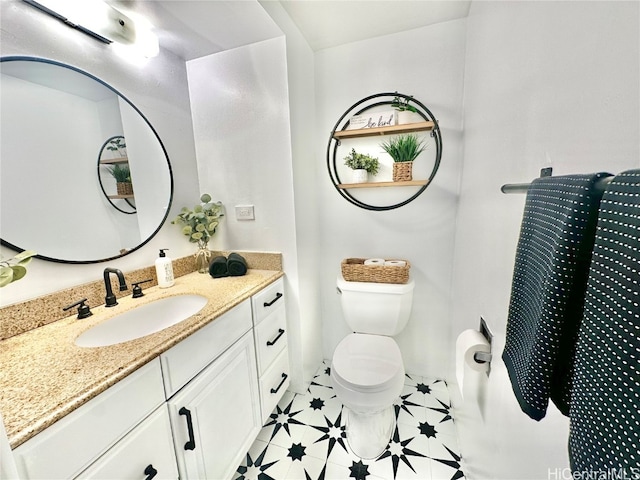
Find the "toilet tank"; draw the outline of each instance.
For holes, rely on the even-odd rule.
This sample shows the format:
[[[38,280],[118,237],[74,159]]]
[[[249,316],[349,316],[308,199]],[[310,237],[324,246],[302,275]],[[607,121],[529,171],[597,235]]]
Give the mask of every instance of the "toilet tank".
[[[338,292],[340,293],[342,310],[347,323],[353,332],[390,336],[394,336],[400,333],[406,325],[411,311],[414,286],[413,279],[405,284],[374,283],[366,282],[350,282],[345,280],[340,273],[337,279]]]

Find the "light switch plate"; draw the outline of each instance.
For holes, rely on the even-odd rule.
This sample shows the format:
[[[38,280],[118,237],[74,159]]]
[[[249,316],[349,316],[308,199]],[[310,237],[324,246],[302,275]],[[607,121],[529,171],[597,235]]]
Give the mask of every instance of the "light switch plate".
[[[255,220],[254,209],[254,205],[235,205],[236,219],[239,220]]]

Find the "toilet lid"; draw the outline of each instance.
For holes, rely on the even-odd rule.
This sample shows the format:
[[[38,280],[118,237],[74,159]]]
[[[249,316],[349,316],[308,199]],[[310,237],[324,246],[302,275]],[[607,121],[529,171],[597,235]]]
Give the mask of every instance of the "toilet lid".
[[[398,375],[404,375],[403,362],[399,348],[392,338],[378,335],[362,334],[350,334],[341,341],[335,350],[332,360],[332,373],[342,382],[357,390],[376,391],[382,390],[391,385]]]

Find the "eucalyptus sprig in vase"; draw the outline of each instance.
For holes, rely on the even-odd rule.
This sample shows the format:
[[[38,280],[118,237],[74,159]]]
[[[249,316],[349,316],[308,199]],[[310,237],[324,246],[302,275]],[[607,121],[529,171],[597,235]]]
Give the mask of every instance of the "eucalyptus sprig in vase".
[[[200,273],[208,273],[209,263],[212,257],[212,253],[208,248],[208,243],[215,233],[221,217],[225,215],[222,213],[223,205],[221,202],[212,202],[211,195],[204,193],[200,198],[201,204],[195,205],[193,209],[183,207],[179,215],[171,223],[183,226],[182,233],[189,238],[190,243],[198,243],[198,250],[194,255],[197,271]]]

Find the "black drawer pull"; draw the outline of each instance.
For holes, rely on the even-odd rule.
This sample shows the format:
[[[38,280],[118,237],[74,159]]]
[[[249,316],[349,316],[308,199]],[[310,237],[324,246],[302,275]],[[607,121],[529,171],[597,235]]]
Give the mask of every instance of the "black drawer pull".
[[[285,332],[285,330],[280,328],[279,328],[278,332],[279,332],[277,336],[272,340],[271,341],[267,341],[266,344],[268,346],[273,346],[282,336]]]
[[[271,302],[264,302],[263,305],[265,307],[269,307],[272,305],[283,296],[283,294],[279,292],[278,292],[275,297]]]
[[[178,413],[186,416],[189,439],[190,440],[185,443],[184,448],[186,450],[194,450],[196,445],[195,446],[195,441],[192,421],[191,412],[183,406]]]
[[[282,373],[282,379],[279,385],[274,389],[275,388],[270,389],[270,392],[273,394],[277,393],[283,385],[286,380],[288,377],[289,376],[285,373]]]
[[[157,474],[158,473],[156,469],[150,464],[145,468],[144,473],[144,474],[148,476],[144,479],[146,480],[150,480],[154,478]]]

